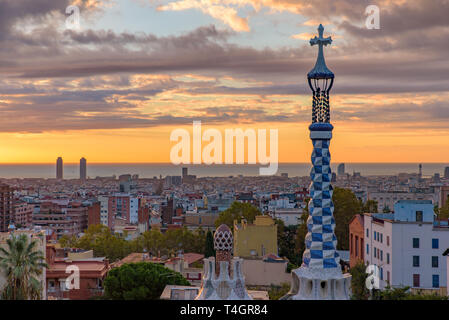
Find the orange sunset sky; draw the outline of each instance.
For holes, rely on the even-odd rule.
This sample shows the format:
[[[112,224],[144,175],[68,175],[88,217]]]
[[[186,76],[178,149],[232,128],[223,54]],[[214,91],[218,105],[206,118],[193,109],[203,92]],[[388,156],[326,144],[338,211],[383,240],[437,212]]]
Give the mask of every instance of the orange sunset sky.
[[[221,131],[230,128],[279,129],[279,162],[309,162],[312,149],[308,128],[311,121],[311,92],[306,83],[306,75],[315,63],[317,48],[308,44],[319,23],[325,24],[325,36],[332,36],[334,42],[324,50],[327,64],[337,77],[331,94],[331,121],[335,128],[331,148],[332,162],[447,162],[449,158],[449,53],[447,49],[449,2],[443,0],[379,1],[381,29],[368,31],[365,26],[365,1],[349,0],[324,1],[290,0],[228,0],[224,1],[174,0],[56,1],[32,0],[40,5],[28,6],[25,0],[1,2],[0,10],[0,163],[52,163],[61,155],[66,163],[77,162],[83,156],[90,162],[170,162],[170,148],[177,143],[169,141],[171,131],[180,127],[191,131],[193,120],[202,120],[203,129],[215,128]],[[67,29],[65,7],[74,3],[80,7],[80,29]]]

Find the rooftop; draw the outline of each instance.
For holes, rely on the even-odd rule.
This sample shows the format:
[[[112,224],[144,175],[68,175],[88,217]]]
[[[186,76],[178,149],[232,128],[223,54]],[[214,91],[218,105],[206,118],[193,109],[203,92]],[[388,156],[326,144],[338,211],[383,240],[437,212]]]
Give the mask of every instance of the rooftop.
[[[430,200],[400,200],[395,203],[406,204],[432,204],[432,201]]]

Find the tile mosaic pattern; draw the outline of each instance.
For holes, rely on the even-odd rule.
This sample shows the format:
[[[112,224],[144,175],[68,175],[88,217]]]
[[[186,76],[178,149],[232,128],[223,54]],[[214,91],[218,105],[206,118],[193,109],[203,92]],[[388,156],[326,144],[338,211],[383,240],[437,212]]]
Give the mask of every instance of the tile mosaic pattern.
[[[311,178],[310,193],[311,199],[309,203],[309,210],[310,214],[307,223],[308,232],[305,239],[306,247],[303,257],[303,266],[314,268],[335,268],[339,267],[339,257],[336,251],[337,239],[334,232],[335,228],[335,220],[333,216],[334,208],[332,200],[333,189],[331,183],[331,178],[332,174],[330,166],[330,157],[329,148],[330,140],[326,139],[313,139],[313,143],[314,149],[312,155],[312,162],[313,166],[310,174]]]

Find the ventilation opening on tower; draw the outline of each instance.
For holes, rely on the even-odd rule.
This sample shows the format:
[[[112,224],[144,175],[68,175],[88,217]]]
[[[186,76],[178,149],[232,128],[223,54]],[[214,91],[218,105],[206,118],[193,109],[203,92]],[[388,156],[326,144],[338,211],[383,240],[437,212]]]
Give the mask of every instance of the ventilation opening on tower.
[[[320,294],[322,298],[326,298],[328,294],[328,281],[321,281],[320,284]]]
[[[306,295],[310,295],[312,294],[313,286],[313,281],[311,280],[307,280],[307,285],[306,283],[305,291]]]

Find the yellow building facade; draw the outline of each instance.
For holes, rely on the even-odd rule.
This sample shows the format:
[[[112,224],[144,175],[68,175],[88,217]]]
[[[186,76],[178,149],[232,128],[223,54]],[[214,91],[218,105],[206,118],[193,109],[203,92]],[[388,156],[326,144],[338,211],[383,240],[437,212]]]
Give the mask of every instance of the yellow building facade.
[[[277,226],[271,217],[264,215],[260,215],[255,218],[254,224],[249,224],[243,219],[240,225],[234,220],[234,256],[239,257],[261,257],[267,254],[278,254],[277,237]]]

